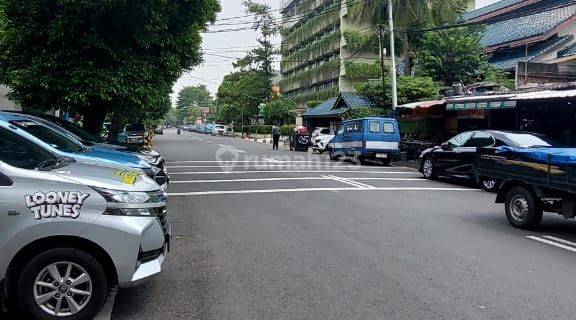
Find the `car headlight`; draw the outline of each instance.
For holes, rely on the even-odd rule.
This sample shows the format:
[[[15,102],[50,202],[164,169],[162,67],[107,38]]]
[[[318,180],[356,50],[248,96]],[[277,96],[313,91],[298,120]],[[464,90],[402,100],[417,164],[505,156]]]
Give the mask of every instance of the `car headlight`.
[[[97,192],[105,198],[107,202],[112,203],[135,204],[140,204],[149,202],[151,198],[149,194],[145,192],[133,192],[113,190],[101,188],[94,188]]]

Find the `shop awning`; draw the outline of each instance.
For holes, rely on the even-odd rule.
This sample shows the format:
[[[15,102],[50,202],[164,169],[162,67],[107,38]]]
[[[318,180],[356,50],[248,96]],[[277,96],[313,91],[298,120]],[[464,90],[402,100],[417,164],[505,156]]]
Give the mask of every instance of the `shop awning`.
[[[448,111],[467,110],[500,109],[515,108],[518,103],[514,100],[509,100],[515,97],[515,95],[508,94],[505,95],[479,96],[447,99],[446,110]]]

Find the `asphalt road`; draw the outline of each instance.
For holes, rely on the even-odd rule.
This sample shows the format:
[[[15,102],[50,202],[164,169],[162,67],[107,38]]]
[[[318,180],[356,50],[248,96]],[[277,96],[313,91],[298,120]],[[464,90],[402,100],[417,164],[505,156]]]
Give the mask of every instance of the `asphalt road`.
[[[117,292],[111,319],[345,319],[573,319],[576,309],[574,301],[576,254],[576,224],[549,214],[544,217],[542,228],[536,232],[520,231],[508,225],[501,205],[494,204],[494,195],[460,184],[426,181],[414,169],[373,165],[357,167],[347,163],[332,162],[318,155],[294,153],[286,150],[272,151],[271,146],[235,139],[169,131],[157,138],[156,148],[168,157],[172,181],[169,191],[169,208],[174,230],[172,249],[162,274],[144,286]]]

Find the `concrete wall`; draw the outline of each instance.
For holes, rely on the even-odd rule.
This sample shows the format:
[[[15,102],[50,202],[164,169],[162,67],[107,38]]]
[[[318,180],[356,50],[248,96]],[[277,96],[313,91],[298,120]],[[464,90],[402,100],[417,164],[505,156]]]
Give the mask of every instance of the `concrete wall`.
[[[0,85],[0,109],[3,110],[21,110],[20,106],[15,103],[7,98],[7,94],[9,93],[9,88],[3,85]]]

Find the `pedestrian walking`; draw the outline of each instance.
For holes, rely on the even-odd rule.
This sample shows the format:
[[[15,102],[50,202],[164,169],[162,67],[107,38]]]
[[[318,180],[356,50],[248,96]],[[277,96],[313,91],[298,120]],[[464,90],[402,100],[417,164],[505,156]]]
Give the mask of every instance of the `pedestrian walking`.
[[[279,145],[280,133],[280,129],[278,126],[274,125],[272,129],[273,145],[273,150],[278,150]]]

